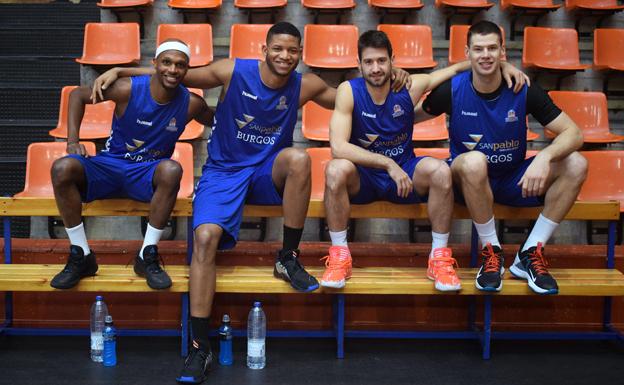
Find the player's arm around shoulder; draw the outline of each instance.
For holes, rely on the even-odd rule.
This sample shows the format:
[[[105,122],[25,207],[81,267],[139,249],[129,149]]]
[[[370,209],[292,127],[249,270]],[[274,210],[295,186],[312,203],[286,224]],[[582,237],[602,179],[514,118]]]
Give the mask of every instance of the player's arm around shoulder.
[[[204,89],[208,89],[220,86],[228,87],[234,70],[235,61],[232,59],[222,59],[205,66],[194,68],[190,68],[187,73],[182,82],[185,86],[190,87]]]
[[[351,134],[352,126],[352,115],[354,107],[354,101],[350,83],[346,81],[339,85],[336,94],[334,110],[331,117],[329,126],[330,140],[330,144],[333,158],[348,158],[349,139]]]
[[[306,73],[302,75],[300,96],[299,105],[300,107],[311,100],[325,108],[330,109],[334,109],[337,92],[335,88],[330,86],[322,79],[318,75],[311,73]]]
[[[203,98],[191,92],[190,91],[189,108],[187,120],[187,123],[194,119],[201,124],[206,125],[211,125],[213,121],[214,112],[209,108]]]

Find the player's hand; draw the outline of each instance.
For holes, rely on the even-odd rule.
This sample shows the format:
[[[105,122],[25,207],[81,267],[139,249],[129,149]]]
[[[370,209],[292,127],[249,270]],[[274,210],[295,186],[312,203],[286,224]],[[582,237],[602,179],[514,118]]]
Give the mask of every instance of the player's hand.
[[[71,143],[67,142],[66,152],[69,154],[74,154],[79,155],[83,157],[88,157],[88,154],[85,147],[82,143]]]
[[[404,87],[408,89],[411,87],[411,79],[410,74],[406,71],[402,69],[398,68],[393,68],[392,72],[391,83],[391,87],[393,92],[400,92]]]
[[[533,160],[518,183],[518,184],[522,189],[522,194],[523,198],[529,197],[540,196],[545,194],[547,178],[548,178],[550,171],[550,161],[547,157],[543,156],[537,155]]]
[[[504,79],[507,84],[508,88],[514,87],[513,89],[514,93],[518,93],[522,89],[524,85],[530,86],[530,78],[526,74],[507,62],[501,62],[502,75]],[[515,86],[512,80],[515,80]]]
[[[390,166],[387,170],[389,175],[396,184],[397,188],[397,195],[402,198],[406,198],[413,190],[413,186],[412,181],[408,174],[395,162],[391,161],[392,162]]]
[[[112,68],[99,76],[94,82],[90,98],[93,104],[104,100],[103,91],[107,89],[111,84],[115,82],[118,78],[119,68]]]

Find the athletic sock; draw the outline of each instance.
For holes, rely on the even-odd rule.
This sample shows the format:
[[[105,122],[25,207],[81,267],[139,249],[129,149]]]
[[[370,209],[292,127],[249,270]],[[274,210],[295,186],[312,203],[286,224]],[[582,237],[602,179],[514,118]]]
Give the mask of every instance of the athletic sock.
[[[65,228],[71,245],[74,245],[82,248],[85,256],[90,254],[91,251],[88,245],[85,231],[83,221],[80,224],[74,227],[70,228]]]

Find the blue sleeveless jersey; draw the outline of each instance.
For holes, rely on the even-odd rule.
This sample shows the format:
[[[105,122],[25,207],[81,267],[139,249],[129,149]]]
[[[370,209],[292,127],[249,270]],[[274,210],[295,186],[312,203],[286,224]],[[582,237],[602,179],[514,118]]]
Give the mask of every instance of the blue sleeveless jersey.
[[[502,87],[501,93],[496,99],[489,101],[482,98],[477,94],[472,85],[472,71],[466,71],[452,78],[452,113],[450,117],[450,146],[451,160],[461,154],[475,149],[485,154],[488,160],[488,169],[490,176],[502,175],[506,171],[520,165],[525,158],[526,150],[526,105],[527,89],[526,85],[517,95],[508,87]]]
[[[404,88],[399,93],[390,91],[383,105],[376,105],[367,91],[365,79],[357,78],[349,81],[352,90],[354,102],[352,117],[352,127],[350,143],[364,148],[372,152],[381,154],[391,158],[398,164],[403,164],[415,156],[413,150],[412,138],[414,117],[414,107],[408,91]]]
[[[171,157],[177,140],[184,130],[187,120],[189,104],[189,91],[181,85],[178,86],[177,93],[174,99],[165,105],[158,104],[152,97],[150,91],[150,75],[131,77],[132,84],[130,100],[122,117],[113,116],[111,135],[100,155],[138,162],[144,162]]]
[[[301,82],[301,74],[295,71],[291,75],[286,85],[278,89],[269,88],[261,81],[258,60],[250,60],[236,59],[234,68],[228,89],[224,98],[217,106],[212,133],[208,146],[209,165],[235,169],[259,164],[283,148],[292,146],[293,132],[297,119]]]

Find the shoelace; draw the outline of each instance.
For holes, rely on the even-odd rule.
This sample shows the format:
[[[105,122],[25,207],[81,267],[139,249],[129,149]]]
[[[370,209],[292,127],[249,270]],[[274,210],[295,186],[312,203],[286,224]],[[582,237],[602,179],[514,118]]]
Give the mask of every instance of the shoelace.
[[[159,273],[163,271],[163,270],[160,265],[161,263],[164,268],[165,265],[164,260],[160,254],[156,257],[146,257],[144,254],[144,259],[146,266],[146,270],[148,270],[152,273]]]
[[[330,270],[335,270],[344,269],[349,266],[349,256],[346,250],[340,249],[337,255],[327,255],[321,258],[321,261],[325,261],[325,266]]]
[[[534,252],[529,253],[529,259],[537,275],[548,275],[549,273],[547,269],[548,263],[543,256],[542,251],[543,249],[541,241],[537,246]]]
[[[500,265],[501,261],[499,256],[493,249],[492,245],[490,243],[486,243],[486,248],[482,251],[484,270],[485,273],[496,272],[500,272]]]
[[[447,273],[454,273],[453,267],[458,268],[458,264],[455,258],[442,256],[443,257],[434,257],[430,260],[433,264],[434,269],[439,269]]]

